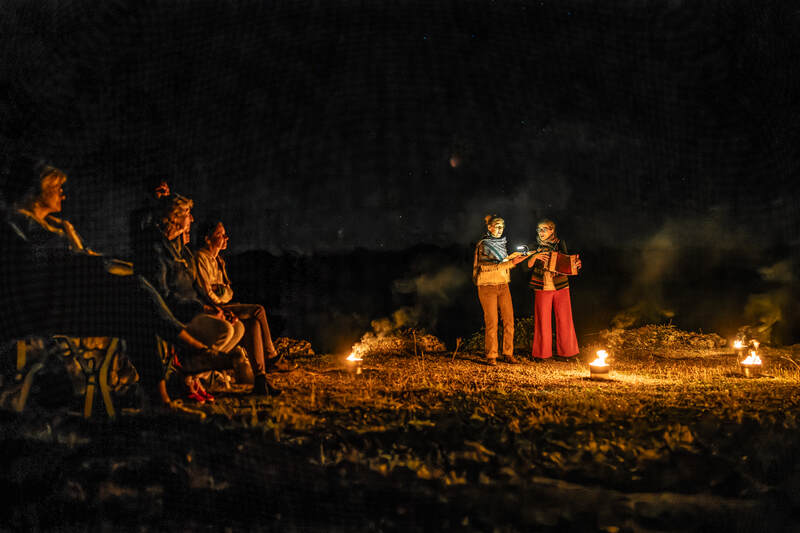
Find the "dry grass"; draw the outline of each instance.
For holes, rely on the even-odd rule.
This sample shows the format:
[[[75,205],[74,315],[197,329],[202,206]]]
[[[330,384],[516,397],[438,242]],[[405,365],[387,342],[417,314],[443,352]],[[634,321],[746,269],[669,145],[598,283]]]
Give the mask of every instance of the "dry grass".
[[[717,348],[682,360],[658,351],[615,354],[610,380],[591,381],[586,363],[594,354],[590,345],[577,361],[486,367],[478,354],[414,351],[406,346],[405,351],[373,352],[364,361],[361,375],[353,372],[340,354],[300,358],[301,369],[274,378],[285,394],[273,399],[221,394],[217,404],[205,407],[206,421],[182,420],[177,431],[174,420],[144,415],[125,417],[112,433],[135,426],[134,443],[157,437],[165,450],[139,469],[177,469],[182,473],[169,489],[142,488],[141,482],[113,478],[111,484],[136,496],[106,496],[104,501],[85,500],[82,506],[97,510],[129,500],[128,506],[170,502],[183,510],[176,515],[163,511],[143,521],[156,529],[208,515],[196,507],[204,496],[216,519],[222,516],[246,529],[356,530],[445,529],[514,531],[536,529],[627,529],[700,530],[715,526],[744,531],[769,526],[780,530],[798,517],[800,477],[794,458],[800,443],[798,431],[800,371],[791,351],[764,350],[765,369],[763,377],[748,380],[739,374],[734,355]],[[77,429],[71,421],[47,424],[75,455],[93,453],[128,470],[135,463],[130,451],[94,425]],[[272,493],[272,503],[243,516],[233,500]],[[41,424],[26,420],[24,441],[42,443]],[[75,482],[89,492],[95,477],[70,465]],[[167,497],[177,486],[193,503]],[[118,523],[116,516],[107,514],[100,524]],[[63,489],[54,498],[63,504]]]

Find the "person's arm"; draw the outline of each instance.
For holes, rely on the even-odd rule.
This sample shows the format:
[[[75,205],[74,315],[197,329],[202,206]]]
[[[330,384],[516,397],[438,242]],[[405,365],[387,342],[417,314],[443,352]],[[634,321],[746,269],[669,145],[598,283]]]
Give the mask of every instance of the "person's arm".
[[[223,291],[224,293],[221,297],[226,303],[232,301],[234,293],[227,272],[226,268],[226,264],[223,258],[218,255],[216,259],[221,275]]]
[[[545,262],[549,256],[549,252],[537,252],[530,255],[527,259],[527,268],[534,268],[536,262],[539,262],[542,269],[544,266]]]
[[[169,283],[169,263],[172,261],[160,238],[156,241],[152,242],[148,249],[147,257],[142,262],[142,273],[161,295],[167,303],[171,310],[181,319],[186,320],[205,311],[203,303],[198,299],[181,296]],[[137,262],[136,266],[138,271],[141,263]]]
[[[485,253],[483,244],[481,243],[478,247],[478,258],[477,256],[478,267],[481,272],[495,271],[509,269],[514,266],[510,262],[501,262],[494,257]]]

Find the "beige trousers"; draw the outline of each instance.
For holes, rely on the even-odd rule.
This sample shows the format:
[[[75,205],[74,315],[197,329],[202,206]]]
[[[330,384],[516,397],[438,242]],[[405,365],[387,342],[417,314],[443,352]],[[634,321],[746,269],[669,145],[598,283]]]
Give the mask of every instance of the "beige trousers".
[[[508,284],[500,285],[478,285],[478,296],[483,309],[485,325],[485,348],[486,358],[498,358],[498,311],[503,324],[503,355],[513,355],[514,341],[513,343],[514,327],[513,305]]]
[[[241,339],[244,333],[244,327],[239,320],[234,324],[207,314],[197,314],[186,326],[186,330],[193,336],[204,344],[221,352],[226,353],[230,352],[233,348]]]

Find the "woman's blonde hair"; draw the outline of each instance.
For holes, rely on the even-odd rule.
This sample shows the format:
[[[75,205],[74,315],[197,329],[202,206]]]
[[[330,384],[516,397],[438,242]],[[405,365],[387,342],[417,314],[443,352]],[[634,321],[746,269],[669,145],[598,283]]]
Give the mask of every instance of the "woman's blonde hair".
[[[48,165],[43,168],[41,175],[41,188],[43,191],[45,187],[59,187],[67,181],[67,176],[63,171],[53,166]]]
[[[505,223],[504,219],[498,215],[496,214],[487,214],[484,218],[487,228],[493,225],[498,222],[502,222]]]
[[[19,206],[29,208],[36,203],[39,198],[46,188],[55,187],[59,187],[67,181],[67,176],[63,171],[53,166],[46,164],[41,164],[35,170],[38,176],[32,185],[15,204]]]
[[[158,226],[166,235],[183,228],[183,217],[190,211],[193,206],[193,200],[180,195],[174,194],[162,199],[160,216],[158,220]]]

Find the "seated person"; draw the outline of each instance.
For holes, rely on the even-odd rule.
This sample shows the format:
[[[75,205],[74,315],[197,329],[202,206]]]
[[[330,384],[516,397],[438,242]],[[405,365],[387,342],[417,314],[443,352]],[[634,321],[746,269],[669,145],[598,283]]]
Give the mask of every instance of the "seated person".
[[[258,304],[232,303],[234,293],[227,274],[224,261],[219,252],[227,248],[228,236],[222,222],[216,220],[202,224],[200,231],[201,247],[196,251],[198,291],[208,304],[219,306],[222,310],[233,313],[244,325],[245,332],[242,342],[247,352],[256,377],[264,375],[268,370],[288,371],[293,367],[278,354],[273,344],[264,307]]]
[[[88,250],[70,223],[53,215],[61,211],[66,175],[55,167],[22,156],[15,160],[3,182],[3,194],[6,205],[1,235],[3,253],[0,257],[0,299],[4,302],[0,314],[0,335],[6,340],[59,333],[80,336],[114,336],[126,339],[129,355],[139,372],[142,385],[148,393],[155,393],[158,401],[170,403],[163,378],[163,364],[158,356],[157,336],[192,350],[194,363],[211,368],[228,368],[229,359],[192,336],[174,315],[154,288],[141,276],[131,275],[130,266],[123,276],[114,275],[116,262]]]
[[[244,334],[245,326],[230,312],[225,312],[218,306],[205,302],[196,290],[197,272],[195,259],[187,244],[193,218],[191,214],[192,200],[178,195],[172,195],[161,199],[155,217],[155,226],[152,230],[150,244],[144,257],[136,257],[137,270],[141,265],[147,279],[151,280],[177,317],[187,323],[187,330],[203,341],[225,353],[231,351],[239,342]],[[271,387],[263,375],[256,379],[253,393],[258,394],[275,394],[279,391]]]
[[[148,245],[146,238],[148,234],[147,230],[153,225],[154,212],[157,207],[159,199],[170,195],[170,188],[165,178],[156,175],[149,177],[146,181],[147,193],[143,200],[142,205],[130,213],[129,224],[129,242],[134,256],[141,255],[143,247]]]

